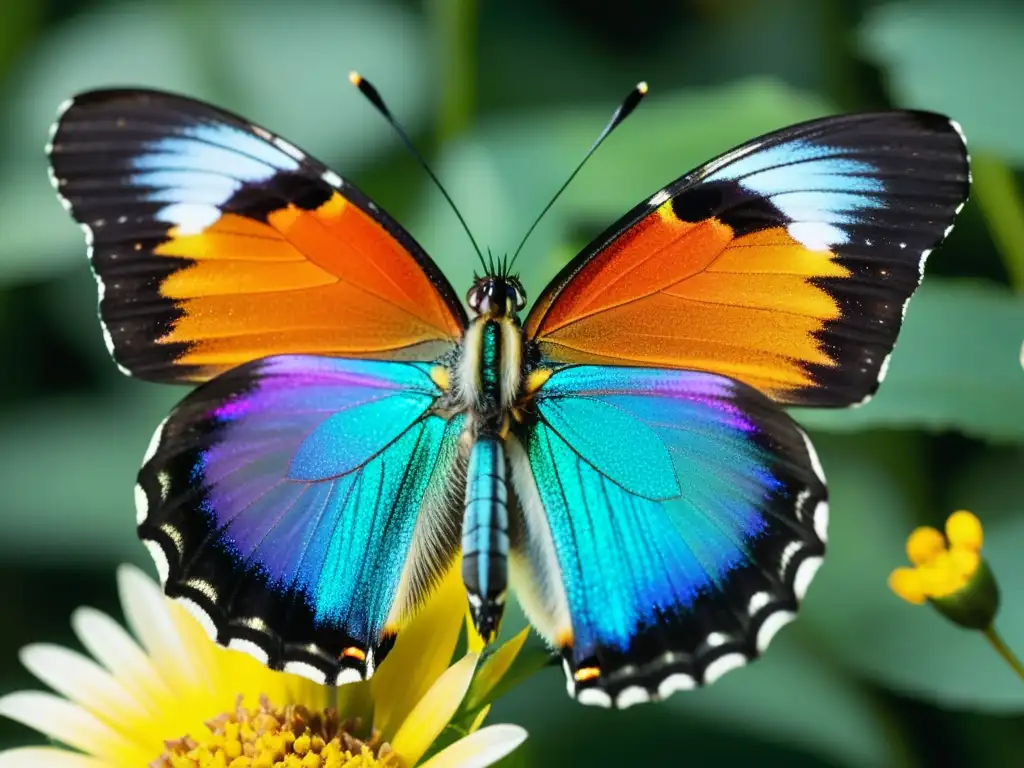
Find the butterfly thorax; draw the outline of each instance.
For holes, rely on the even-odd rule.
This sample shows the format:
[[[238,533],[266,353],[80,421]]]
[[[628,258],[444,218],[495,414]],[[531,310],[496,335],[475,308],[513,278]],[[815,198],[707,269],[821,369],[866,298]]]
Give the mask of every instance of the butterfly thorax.
[[[518,313],[525,304],[525,294],[516,278],[490,275],[477,280],[467,296],[467,302],[476,315],[464,335],[457,367],[457,385],[460,404],[469,413],[473,434],[496,434],[504,432],[508,422],[508,416],[520,394],[523,359],[523,336]]]

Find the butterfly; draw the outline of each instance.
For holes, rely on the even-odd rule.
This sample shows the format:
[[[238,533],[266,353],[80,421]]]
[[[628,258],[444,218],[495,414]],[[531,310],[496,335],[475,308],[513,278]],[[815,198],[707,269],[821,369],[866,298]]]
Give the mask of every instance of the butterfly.
[[[629,211],[567,264],[531,305],[508,259],[491,260],[463,301],[415,239],[353,184],[280,137],[242,118],[190,98],[149,90],[102,90],[81,94],[63,106],[47,149],[59,198],[86,234],[107,346],[123,372],[149,381],[199,384],[155,431],[135,487],[138,533],[151,552],[166,592],[186,606],[215,640],[270,665],[329,685],[367,679],[384,659],[401,628],[451,568],[460,566],[472,622],[485,639],[493,639],[511,589],[536,629],[563,659],[569,693],[584,704],[624,707],[706,684],[761,654],[797,609],[825,554],[828,514],[826,480],[809,438],[784,410],[787,406],[844,407],[866,402],[885,373],[908,300],[921,281],[926,257],[945,237],[969,193],[969,162],[960,128],[947,117],[917,110],[845,115],[806,122],[755,139],[682,176]]]

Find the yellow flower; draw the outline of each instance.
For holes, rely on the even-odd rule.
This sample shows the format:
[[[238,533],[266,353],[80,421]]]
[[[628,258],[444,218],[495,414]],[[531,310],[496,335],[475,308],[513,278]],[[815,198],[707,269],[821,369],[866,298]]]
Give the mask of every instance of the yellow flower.
[[[71,749],[54,746],[21,748],[0,752],[0,768],[408,768],[419,763],[459,709],[472,685],[479,689],[481,676],[495,665],[489,659],[474,680],[478,658],[473,652],[448,667],[461,630],[465,597],[455,568],[434,597],[409,624],[372,681],[327,689],[303,678],[269,670],[249,656],[213,645],[191,615],[164,597],[158,586],[140,571],[127,565],[117,571],[121,601],[131,634],[106,615],[86,607],[75,611],[73,630],[93,658],[54,645],[33,645],[22,650],[21,659],[31,672],[61,695],[26,690],[0,697],[0,713],[37,730]],[[524,729],[513,725],[479,727],[488,708],[481,705],[470,720],[465,736],[423,762],[424,768],[487,766],[515,749],[526,737]],[[494,653],[509,664],[525,638],[525,633]]]
[[[966,511],[956,511],[946,520],[945,535],[932,527],[920,527],[911,533],[906,546],[907,555],[913,567],[896,568],[889,577],[889,586],[896,595],[913,604],[931,603],[948,618],[964,627],[983,630],[990,626],[998,607],[998,587],[981,554],[983,539],[982,525],[976,516]]]

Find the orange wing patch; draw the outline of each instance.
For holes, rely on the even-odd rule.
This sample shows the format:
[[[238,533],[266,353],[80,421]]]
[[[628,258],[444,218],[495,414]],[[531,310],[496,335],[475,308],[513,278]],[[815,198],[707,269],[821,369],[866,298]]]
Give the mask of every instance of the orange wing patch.
[[[160,286],[160,296],[174,300],[183,314],[158,344],[184,343],[189,347],[176,363],[199,367],[203,379],[222,369],[269,354],[306,353],[373,357],[404,350],[400,357],[429,359],[461,334],[461,325],[415,259],[374,219],[336,192],[324,204],[310,211],[291,204],[269,214],[266,223],[228,212],[200,234],[181,234],[172,230],[168,240],[154,249],[156,256],[187,258],[195,262],[169,275]]]
[[[850,271],[833,261],[833,253],[812,251],[792,239],[784,227],[774,227],[736,238],[728,225],[714,218],[695,223],[678,220],[668,202],[641,220],[583,265],[561,288],[543,297],[528,319],[527,331],[548,358],[563,362],[704,369],[742,380],[775,397],[814,383],[805,364],[835,365],[815,334],[841,315],[839,304],[823,289],[813,283],[814,278],[849,277]]]

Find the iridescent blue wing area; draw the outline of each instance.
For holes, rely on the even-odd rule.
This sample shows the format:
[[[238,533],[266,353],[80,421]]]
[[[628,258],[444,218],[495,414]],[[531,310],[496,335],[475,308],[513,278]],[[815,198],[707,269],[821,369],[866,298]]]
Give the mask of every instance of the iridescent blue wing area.
[[[324,683],[342,683],[368,677],[390,648],[401,623],[454,561],[458,548],[461,494],[452,478],[462,417],[447,421],[431,411],[440,392],[425,364],[365,361],[308,356],[276,356],[243,365],[217,377],[188,396],[157,431],[139,476],[137,492],[138,530],[152,552],[167,593],[185,604],[219,643],[247,651],[271,667],[296,672]]]
[[[774,403],[749,385],[703,372],[571,365],[553,373],[534,398],[536,421],[517,428],[507,445],[519,511],[510,560],[513,585],[533,624],[563,651],[570,693],[584,703],[622,707],[709,682],[762,653],[776,631],[792,618],[824,554],[828,512],[824,479],[807,435]]]

